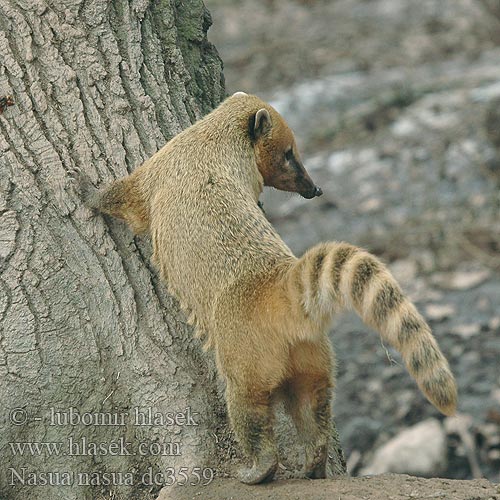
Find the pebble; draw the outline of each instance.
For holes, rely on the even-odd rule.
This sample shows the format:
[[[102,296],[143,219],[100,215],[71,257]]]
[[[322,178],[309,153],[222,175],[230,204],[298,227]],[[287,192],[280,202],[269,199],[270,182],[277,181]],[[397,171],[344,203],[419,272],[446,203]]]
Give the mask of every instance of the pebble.
[[[480,326],[477,322],[472,324],[463,324],[455,326],[451,329],[451,333],[458,335],[466,339],[476,335],[480,333]]]
[[[500,316],[495,316],[490,320],[488,325],[491,330],[495,330],[499,328],[500,326]]]
[[[418,133],[418,126],[416,122],[407,118],[403,118],[398,120],[392,125],[391,129],[394,135],[398,137],[411,137]]]
[[[399,259],[394,262],[390,265],[390,269],[397,281],[404,284],[412,282],[416,277],[418,272],[417,263],[412,259]]]
[[[381,199],[379,198],[371,198],[359,204],[359,211],[362,213],[368,213],[373,212],[379,210],[382,206],[383,204]]]
[[[427,319],[435,321],[442,321],[450,317],[456,313],[456,309],[454,305],[450,304],[428,304],[425,308],[425,315]]]
[[[437,273],[434,277],[435,283],[443,288],[454,290],[465,290],[473,288],[479,285],[491,277],[491,272],[486,269],[478,269],[480,270],[458,271],[450,273]]]

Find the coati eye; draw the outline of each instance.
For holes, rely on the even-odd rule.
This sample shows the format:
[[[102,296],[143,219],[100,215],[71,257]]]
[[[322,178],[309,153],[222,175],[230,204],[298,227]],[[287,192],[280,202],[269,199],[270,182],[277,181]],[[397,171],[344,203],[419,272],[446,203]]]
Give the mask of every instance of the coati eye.
[[[288,162],[289,161],[294,157],[292,147],[285,152],[285,158]]]

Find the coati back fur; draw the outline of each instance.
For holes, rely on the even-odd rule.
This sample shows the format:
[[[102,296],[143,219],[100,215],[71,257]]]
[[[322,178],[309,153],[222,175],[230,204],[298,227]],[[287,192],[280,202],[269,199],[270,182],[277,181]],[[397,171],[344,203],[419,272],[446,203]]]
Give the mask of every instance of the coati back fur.
[[[447,416],[455,413],[457,392],[453,375],[428,326],[383,264],[368,252],[347,243],[322,243],[312,248],[299,260],[281,239],[257,205],[264,184],[297,192],[308,198],[322,194],[302,165],[293,134],[284,120],[272,107],[255,96],[237,93],[204,118],[175,137],[133,173],[92,196],[89,202],[94,208],[125,220],[136,233],[150,232],[154,251],[153,259],[169,289],[179,300],[199,335],[205,337],[206,347],[214,350],[218,369],[226,384],[226,397],[231,424],[244,451],[252,460],[252,467],[241,472],[240,479],[251,485],[273,477],[279,462],[273,430],[273,403],[275,394],[281,394],[304,442],[306,454],[305,474],[310,478],[325,477],[330,433],[334,359],[327,334],[333,315],[342,309],[353,308],[366,323],[378,331],[382,339],[399,350],[408,369],[429,401]]]

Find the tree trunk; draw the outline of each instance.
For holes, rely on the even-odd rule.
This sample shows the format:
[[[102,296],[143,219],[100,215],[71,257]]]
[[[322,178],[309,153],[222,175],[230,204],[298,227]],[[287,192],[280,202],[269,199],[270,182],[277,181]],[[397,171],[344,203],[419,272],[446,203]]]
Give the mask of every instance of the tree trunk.
[[[133,0],[0,0],[0,94],[13,95],[16,105],[6,109],[0,118],[0,339],[0,498],[94,499],[112,487],[45,485],[41,472],[71,472],[73,485],[79,482],[78,472],[135,472],[134,487],[117,486],[120,495],[141,490],[141,476],[150,467],[215,467],[215,423],[220,421],[212,365],[192,336],[175,302],[165,292],[149,262],[150,242],[137,240],[122,224],[96,216],[83,207],[69,173],[77,166],[97,185],[125,175],[162,147],[167,140],[218,104],[224,96],[221,60],[205,37],[211,19],[201,0],[165,1]],[[134,425],[134,407],[159,413],[182,412],[190,406],[196,426]],[[85,413],[117,415],[129,412],[122,425],[64,425],[73,407],[73,422]],[[90,443],[129,441],[133,445],[101,457],[83,454],[83,446],[69,450],[70,443],[82,445],[83,436]],[[19,442],[63,443],[62,451],[80,455],[49,455],[47,450],[17,453],[9,443]],[[181,448],[167,451],[181,456],[153,456],[158,448],[137,450],[139,443],[182,442]],[[25,479],[25,487],[12,469]]]
[[[96,215],[83,207],[71,174],[78,167],[99,187],[127,174],[163,146],[166,141],[217,105],[224,97],[222,62],[205,36],[211,19],[201,0],[0,0],[0,96],[12,95],[16,105],[6,108],[0,117],[0,417],[0,499],[43,499],[152,498],[162,485],[184,481],[180,468],[196,483],[195,466],[209,479],[212,468],[222,472],[236,453],[226,425],[225,407],[211,357],[203,354],[175,301],[169,297],[150,263],[150,242],[133,236],[124,224]],[[168,419],[178,413],[176,423]]]

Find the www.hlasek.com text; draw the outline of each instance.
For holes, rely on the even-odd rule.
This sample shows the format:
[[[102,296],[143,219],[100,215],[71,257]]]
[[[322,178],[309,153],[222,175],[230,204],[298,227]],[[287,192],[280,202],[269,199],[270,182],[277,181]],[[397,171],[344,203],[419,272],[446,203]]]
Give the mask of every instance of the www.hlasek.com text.
[[[126,441],[124,437],[109,441],[99,442],[93,441],[84,436],[77,438],[70,436],[63,441],[54,441],[8,442],[12,456],[43,456],[47,457],[56,456],[182,456],[182,443],[179,441],[148,441],[134,442]]]

